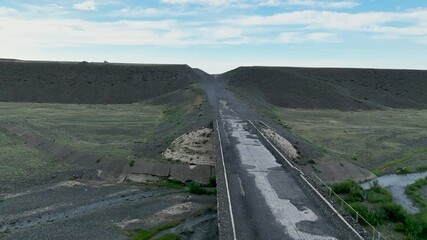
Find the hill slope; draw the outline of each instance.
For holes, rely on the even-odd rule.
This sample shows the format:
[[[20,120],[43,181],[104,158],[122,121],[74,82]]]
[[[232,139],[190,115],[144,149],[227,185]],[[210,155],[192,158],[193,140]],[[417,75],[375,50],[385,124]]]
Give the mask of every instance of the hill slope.
[[[156,97],[180,89],[186,88],[189,84],[197,82],[199,76],[188,65],[148,65],[126,64],[95,63],[47,62],[21,61],[0,59],[0,101],[13,102],[34,102],[57,103],[88,103],[92,104],[125,103],[137,102]]]
[[[427,71],[405,70],[358,69],[299,68],[281,67],[241,67],[224,74],[230,85],[237,91],[246,95],[260,96],[270,103],[280,107],[297,108],[332,109],[350,110],[359,109],[408,108],[414,108],[418,109],[427,108],[427,95],[425,91],[427,87]]]

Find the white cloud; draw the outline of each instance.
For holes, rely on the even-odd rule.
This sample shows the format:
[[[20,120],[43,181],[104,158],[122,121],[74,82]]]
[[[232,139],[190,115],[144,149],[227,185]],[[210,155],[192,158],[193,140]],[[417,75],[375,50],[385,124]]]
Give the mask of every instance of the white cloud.
[[[0,46],[18,46],[22,49],[39,49],[48,48],[79,47],[91,45],[102,46],[173,46],[178,47],[182,46],[197,45],[237,44],[246,41],[240,29],[217,26],[210,27],[188,26],[180,22],[173,20],[145,21],[128,21],[96,22],[71,19],[28,19],[0,18],[1,26],[0,31],[0,35],[5,37],[0,38]]]
[[[15,9],[6,7],[1,7],[0,5],[0,15],[6,15],[13,14],[17,12]]]
[[[218,6],[227,6],[233,3],[238,2],[237,0],[233,1],[234,0],[161,0],[162,3],[172,4],[181,5],[190,4],[199,5]]]
[[[358,32],[377,33],[386,35],[405,36],[427,36],[427,9],[416,9],[408,12],[376,12],[354,13],[349,13],[329,11],[323,11],[309,10],[281,13],[268,16],[261,16],[257,15],[251,16],[244,16],[237,18],[225,20],[228,24],[236,26],[242,26],[249,28],[256,26],[270,28],[275,26],[290,27],[296,27],[302,30],[329,30],[338,31],[343,33],[348,32]]]
[[[310,8],[352,8],[358,6],[359,4],[353,0],[343,0],[339,1],[331,0],[322,1],[308,0],[161,0],[162,3],[180,5],[196,5],[210,7],[219,7],[240,8],[242,9],[249,8],[266,7],[264,6],[273,7],[281,7],[298,6],[302,6]]]
[[[356,7],[360,4],[354,1],[325,1],[305,0],[290,0],[286,2],[289,5],[297,5],[314,8],[352,8]]]
[[[87,11],[92,11],[97,9],[96,2],[91,0],[87,1],[85,1],[83,2],[77,3],[73,5],[75,9]]]
[[[240,38],[244,35],[241,29],[223,26],[218,26],[220,27],[210,28],[201,28],[199,29],[201,33],[205,36],[209,36],[211,39],[216,40],[220,40],[233,39]]]
[[[284,32],[279,35],[279,41],[283,43],[297,43],[312,42],[333,43],[339,42],[338,37],[334,34],[330,33],[318,32],[313,33],[291,32]]]
[[[128,8],[123,8],[119,10],[115,11],[111,14],[112,16],[121,17],[133,17],[131,18],[138,17],[148,17],[159,16],[164,15],[170,13],[169,10],[165,9],[151,8],[142,8],[140,7],[136,8],[132,8],[126,7]]]

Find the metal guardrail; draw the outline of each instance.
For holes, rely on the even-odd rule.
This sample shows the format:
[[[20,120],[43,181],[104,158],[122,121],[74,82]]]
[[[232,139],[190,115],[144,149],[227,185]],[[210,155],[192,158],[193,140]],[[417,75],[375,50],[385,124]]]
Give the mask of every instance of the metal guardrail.
[[[344,224],[348,226],[350,230],[354,232],[360,239],[367,239],[363,237],[362,237],[358,231],[351,225],[348,222],[332,205],[330,201],[325,198],[317,189],[319,187],[314,187],[312,183],[311,183],[307,180],[307,176],[299,169],[294,166],[274,145],[274,144],[269,141],[266,136],[264,136],[262,132],[254,125],[252,121],[248,120],[248,121],[258,132],[273,148],[287,163],[292,168],[299,172],[300,177],[309,185],[320,198],[322,200],[326,203],[328,207],[330,207],[333,212],[344,222]],[[273,129],[261,121],[259,121],[259,123],[271,129]],[[364,229],[362,230],[366,233]]]
[[[381,235],[381,233],[364,218],[352,207],[345,201],[336,193],[333,191],[331,187],[330,187],[314,173],[312,173],[313,176],[315,181],[317,181],[323,186],[319,188],[330,197],[334,197],[336,199],[336,203],[340,206],[340,209],[345,211],[349,214],[352,219],[358,223],[361,223],[362,226],[365,225],[364,229],[368,235],[372,236],[371,240],[376,240],[387,239],[386,237]]]

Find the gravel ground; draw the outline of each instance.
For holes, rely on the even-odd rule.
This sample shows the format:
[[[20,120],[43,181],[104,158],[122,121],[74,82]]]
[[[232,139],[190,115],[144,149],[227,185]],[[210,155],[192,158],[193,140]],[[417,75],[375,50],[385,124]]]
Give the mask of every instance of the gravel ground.
[[[148,185],[134,185],[109,183],[104,181],[67,181],[56,184],[50,184],[4,195],[0,204],[0,239],[127,239],[126,233],[129,229],[147,227],[143,224],[123,225],[123,223],[137,220],[142,223],[151,222],[151,218],[165,210],[184,204],[191,206],[177,213],[169,213],[167,220],[174,219],[181,221],[193,218],[194,215],[212,208],[215,204],[215,196],[204,196],[190,195],[181,189],[160,188]],[[194,233],[187,237],[194,240],[193,236],[217,234],[212,229],[216,228],[216,219],[211,218],[194,225]],[[154,224],[163,224],[161,220]]]

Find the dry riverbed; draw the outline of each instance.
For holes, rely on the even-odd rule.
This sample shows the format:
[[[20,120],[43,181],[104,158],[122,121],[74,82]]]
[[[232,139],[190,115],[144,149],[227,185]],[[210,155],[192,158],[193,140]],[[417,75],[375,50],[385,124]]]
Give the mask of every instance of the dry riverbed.
[[[129,232],[135,229],[148,229],[162,225],[172,220],[179,223],[174,233],[186,239],[216,239],[216,231],[215,196],[202,196],[189,194],[182,188],[168,188],[160,187],[155,184],[136,184],[126,183],[118,184],[99,180],[81,180],[77,179],[53,184],[38,186],[15,192],[2,193],[0,197],[0,239],[129,239]],[[184,224],[186,228],[177,228]]]

